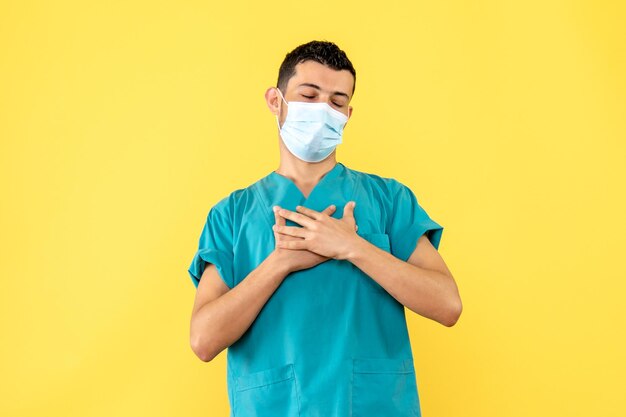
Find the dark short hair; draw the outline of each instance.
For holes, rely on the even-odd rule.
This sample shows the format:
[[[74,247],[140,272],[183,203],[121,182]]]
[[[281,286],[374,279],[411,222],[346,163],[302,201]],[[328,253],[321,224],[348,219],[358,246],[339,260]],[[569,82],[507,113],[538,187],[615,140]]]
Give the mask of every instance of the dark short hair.
[[[286,89],[289,79],[295,75],[295,66],[300,63],[310,60],[318,62],[335,70],[347,70],[353,75],[354,81],[351,95],[354,94],[356,79],[356,72],[352,64],[345,53],[334,43],[327,41],[313,41],[300,45],[287,54],[280,67],[277,83],[277,87],[284,93]]]

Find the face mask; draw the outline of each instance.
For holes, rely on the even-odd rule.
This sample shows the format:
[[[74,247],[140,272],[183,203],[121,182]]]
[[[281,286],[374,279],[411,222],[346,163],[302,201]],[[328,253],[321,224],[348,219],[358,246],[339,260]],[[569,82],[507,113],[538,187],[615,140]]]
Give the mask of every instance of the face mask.
[[[278,88],[277,89],[282,99],[288,106],[288,113],[281,129],[277,114],[276,119],[282,141],[290,152],[300,159],[307,162],[318,162],[323,160],[331,154],[338,144],[342,143],[342,137],[343,129],[348,119],[347,116],[325,103],[319,102],[301,102],[293,101],[287,102]]]

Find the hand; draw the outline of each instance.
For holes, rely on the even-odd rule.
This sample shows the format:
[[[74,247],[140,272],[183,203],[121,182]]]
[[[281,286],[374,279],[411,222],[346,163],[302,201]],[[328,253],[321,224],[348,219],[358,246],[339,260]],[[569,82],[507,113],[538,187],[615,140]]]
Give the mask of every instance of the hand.
[[[349,254],[360,237],[355,233],[358,229],[354,217],[354,208],[356,202],[352,201],[344,205],[343,219],[336,219],[330,216],[324,211],[320,212],[301,206],[296,207],[297,212],[290,211],[285,209],[279,209],[277,214],[304,227],[293,227],[278,223],[272,227],[282,236],[289,236],[297,238],[288,240],[282,239],[276,245],[283,248],[310,251],[326,257],[340,260],[347,259]]]
[[[288,271],[293,272],[304,269],[310,268],[329,259],[329,258],[310,251],[302,250],[294,250],[282,247],[283,242],[303,240],[302,238],[279,233],[274,230],[275,244],[275,254],[281,258],[280,262],[286,265]],[[274,210],[275,226],[280,226],[285,227],[287,221]],[[333,204],[321,212],[329,216],[333,214],[336,208]]]

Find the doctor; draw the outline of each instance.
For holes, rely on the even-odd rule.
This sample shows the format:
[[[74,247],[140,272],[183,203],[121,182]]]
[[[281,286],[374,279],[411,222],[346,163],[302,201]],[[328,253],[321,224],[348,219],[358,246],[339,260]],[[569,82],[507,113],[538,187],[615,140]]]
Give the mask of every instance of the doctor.
[[[351,115],[356,73],[346,54],[331,42],[314,41],[298,46],[286,56],[280,68],[277,86],[268,88],[264,98],[277,123],[280,158],[280,166],[247,187],[235,190],[216,203],[209,211],[199,239],[199,245],[188,270],[196,291],[190,326],[190,345],[199,359],[208,362],[226,348],[228,393],[232,417],[285,417],[290,416],[325,417],[420,417],[421,413],[414,362],[405,317],[405,308],[448,327],[455,324],[463,310],[455,280],[438,252],[443,227],[430,218],[409,188],[395,179],[354,170],[336,160],[336,147],[342,143],[344,126]]]

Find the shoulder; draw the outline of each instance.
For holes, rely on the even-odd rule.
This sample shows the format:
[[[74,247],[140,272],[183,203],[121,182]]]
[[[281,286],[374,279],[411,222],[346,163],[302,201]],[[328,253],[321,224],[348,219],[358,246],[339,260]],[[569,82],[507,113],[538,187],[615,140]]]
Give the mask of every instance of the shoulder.
[[[258,189],[262,184],[266,177],[263,177],[248,185],[234,190],[223,196],[211,207],[210,212],[213,211],[222,216],[226,216],[232,221],[245,215],[245,214],[249,208],[258,205]]]
[[[211,206],[208,213],[208,216],[216,216],[230,218],[240,204],[246,193],[246,188],[241,188],[232,191],[229,193],[220,197],[218,201]]]
[[[409,190],[407,186],[395,178],[368,172],[348,168],[349,173],[359,182],[361,186],[366,188],[370,192],[376,192],[385,196],[388,200],[392,201],[400,191]]]

